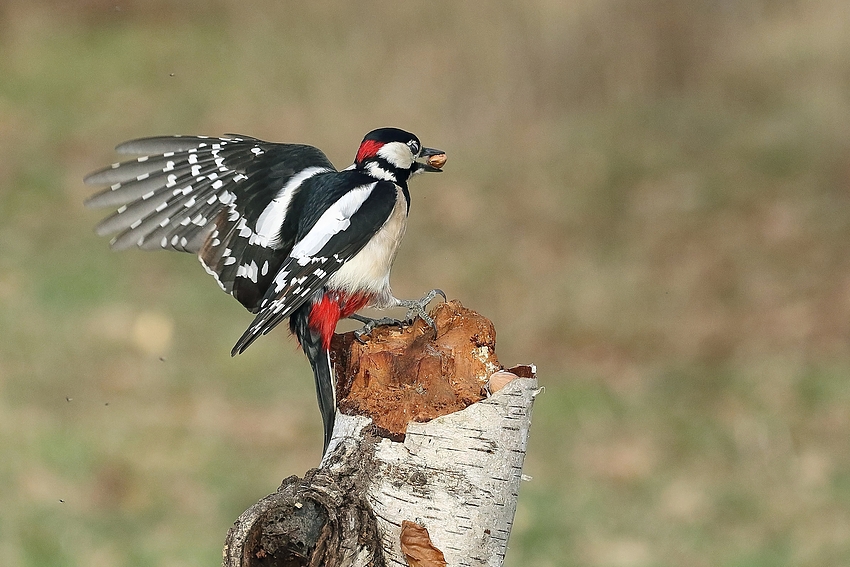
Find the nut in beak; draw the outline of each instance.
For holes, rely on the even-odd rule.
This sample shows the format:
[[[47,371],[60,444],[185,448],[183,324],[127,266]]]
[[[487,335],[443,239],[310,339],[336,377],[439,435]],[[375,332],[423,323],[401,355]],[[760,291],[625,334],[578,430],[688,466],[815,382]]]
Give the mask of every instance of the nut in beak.
[[[428,157],[426,163],[430,166],[438,170],[442,168],[446,162],[447,158],[446,153],[442,153],[434,155]]]

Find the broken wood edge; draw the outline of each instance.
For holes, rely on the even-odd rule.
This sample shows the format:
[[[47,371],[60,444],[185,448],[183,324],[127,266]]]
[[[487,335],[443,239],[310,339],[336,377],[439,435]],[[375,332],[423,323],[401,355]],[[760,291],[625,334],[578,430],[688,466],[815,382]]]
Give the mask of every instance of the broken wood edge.
[[[223,567],[254,567],[279,564],[313,566],[408,566],[401,544],[401,527],[404,521],[413,522],[426,529],[435,548],[444,554],[448,565],[473,566],[501,566],[512,526],[528,438],[533,401],[540,391],[536,378],[517,378],[489,397],[458,411],[424,423],[410,422],[403,443],[378,436],[368,416],[338,414],[331,444],[318,469],[309,470],[303,479],[293,476],[284,480],[277,492],[264,498],[244,512],[229,531],[223,554]],[[279,563],[286,557],[293,563]]]
[[[323,566],[360,566],[385,567],[384,561],[375,519],[368,504],[363,501],[363,474],[338,474],[319,468],[308,471],[303,479],[293,476],[284,480],[276,492],[267,496],[241,514],[228,532],[223,552],[222,567],[257,567],[275,565],[314,567]],[[345,459],[343,449],[336,458]]]
[[[536,386],[537,382],[536,373],[536,364],[518,365],[511,368],[494,372],[485,384],[485,391],[487,395],[478,401],[454,412],[436,417],[428,421],[423,422],[409,421],[404,435],[396,437],[377,427],[369,416],[358,414],[348,414],[337,410],[333,433],[324,457],[320,466],[325,463],[329,455],[333,453],[336,446],[346,439],[355,439],[359,437],[361,430],[368,427],[375,436],[395,443],[404,444],[411,428],[416,429],[418,425],[430,423],[465,411],[489,400],[512,382],[516,380],[531,379]],[[514,377],[504,381],[500,380],[496,382],[494,379],[505,375],[509,375]],[[496,388],[491,387],[491,380],[497,384]]]
[[[495,353],[496,332],[492,322],[482,315],[464,306],[456,299],[437,305],[430,313],[435,325],[433,329],[420,319],[402,328],[382,325],[372,331],[367,341],[358,341],[354,332],[334,336],[330,352],[336,386],[337,406],[341,414],[370,416],[379,435],[402,442],[409,421],[426,422],[436,417],[456,412],[487,397],[485,384],[493,373],[503,369]]]

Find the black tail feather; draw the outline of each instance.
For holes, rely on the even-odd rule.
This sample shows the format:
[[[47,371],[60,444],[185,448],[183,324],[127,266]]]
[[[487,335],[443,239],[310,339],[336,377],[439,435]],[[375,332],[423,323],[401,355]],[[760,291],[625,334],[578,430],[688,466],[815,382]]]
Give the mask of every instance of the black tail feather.
[[[333,372],[328,351],[322,347],[320,334],[309,328],[309,315],[313,302],[307,301],[293,313],[290,319],[290,328],[297,338],[313,369],[319,408],[322,416],[324,428],[324,437],[323,454],[327,450],[331,437],[334,425],[336,409],[335,387]]]

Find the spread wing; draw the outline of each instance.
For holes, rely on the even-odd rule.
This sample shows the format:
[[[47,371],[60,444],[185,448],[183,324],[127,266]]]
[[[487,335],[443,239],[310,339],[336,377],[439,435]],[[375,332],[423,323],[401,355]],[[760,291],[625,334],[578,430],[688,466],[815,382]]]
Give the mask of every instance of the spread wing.
[[[97,225],[96,232],[101,235],[116,234],[112,242],[112,248],[168,249],[196,253],[207,271],[214,276],[220,286],[253,312],[295,243],[296,230],[281,231],[290,205],[304,181],[316,175],[337,170],[318,148],[306,145],[272,143],[244,136],[230,136],[218,138],[171,136],[139,139],[123,143],[115,149],[120,153],[141,155],[135,159],[115,164],[86,176],[87,184],[109,184],[108,188],[87,200],[86,205],[92,207],[117,207],[117,211]]]
[[[387,221],[398,203],[398,190],[394,183],[383,181],[375,181],[357,187],[342,194],[311,224],[307,221],[300,231],[295,246],[282,264],[260,305],[260,310],[252,323],[233,348],[232,354],[241,353],[260,336],[267,333],[284,319],[288,317],[309,298],[321,290],[329,278],[366,246]],[[316,198],[327,198],[329,191],[316,191]]]

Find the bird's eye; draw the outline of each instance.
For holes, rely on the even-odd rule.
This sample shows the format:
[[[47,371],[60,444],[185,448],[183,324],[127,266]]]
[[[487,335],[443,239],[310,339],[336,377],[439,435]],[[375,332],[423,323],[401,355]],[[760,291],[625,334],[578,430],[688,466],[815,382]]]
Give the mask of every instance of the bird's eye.
[[[413,155],[418,155],[418,154],[420,150],[420,144],[415,141],[409,141],[408,145]]]

